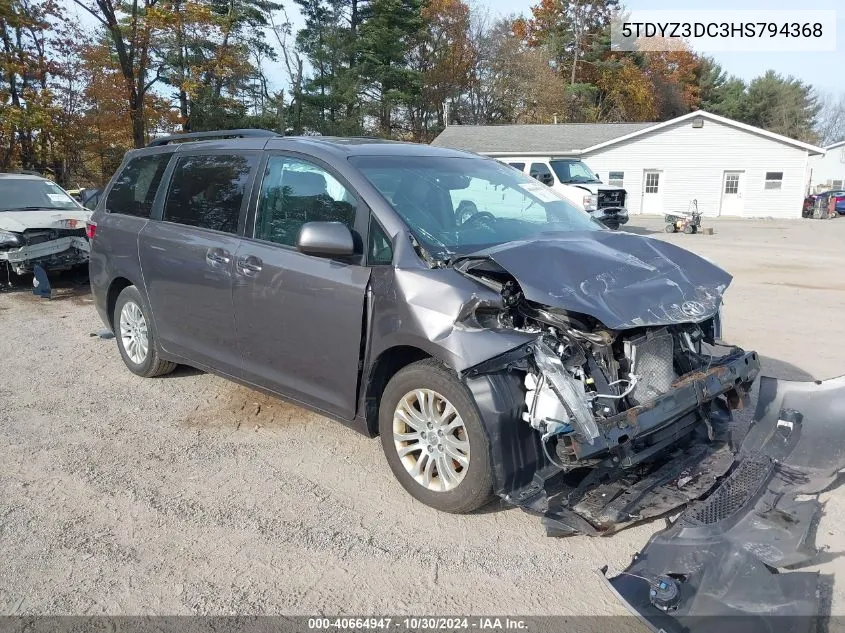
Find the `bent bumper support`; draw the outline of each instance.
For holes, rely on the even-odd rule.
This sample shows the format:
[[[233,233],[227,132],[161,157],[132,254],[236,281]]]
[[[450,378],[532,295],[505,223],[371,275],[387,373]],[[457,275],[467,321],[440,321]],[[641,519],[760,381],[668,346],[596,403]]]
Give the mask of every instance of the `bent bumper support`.
[[[83,237],[64,237],[39,244],[24,246],[18,248],[0,252],[0,260],[8,261],[11,263],[19,263],[63,252],[71,249],[75,249],[83,253],[88,253],[90,250],[90,243]]]
[[[565,472],[547,460],[538,433],[526,424],[518,423],[522,405],[521,379],[516,371],[532,348],[529,344],[467,370],[462,377],[474,396],[490,440],[495,492],[505,501],[541,517],[549,535],[561,536],[579,533],[594,535],[608,534],[630,524],[668,512],[705,495],[730,468],[736,446],[732,433],[730,409],[741,407],[746,392],[759,372],[759,360],[755,352],[736,352],[708,369],[681,377],[669,392],[604,421],[595,442],[576,447],[580,457],[599,459],[593,466]]]
[[[688,508],[671,526],[654,536],[626,570],[605,580],[626,606],[656,629],[699,632],[708,629],[752,631],[807,631],[816,626],[812,616],[819,616],[820,577],[816,572],[776,571],[810,564],[817,552],[813,541],[822,506],[814,496],[831,485],[845,466],[845,376],[825,382],[788,382],[765,377],[761,379],[759,399],[753,423],[744,438],[730,473],[710,495]],[[678,597],[671,603],[663,600],[662,581]]]

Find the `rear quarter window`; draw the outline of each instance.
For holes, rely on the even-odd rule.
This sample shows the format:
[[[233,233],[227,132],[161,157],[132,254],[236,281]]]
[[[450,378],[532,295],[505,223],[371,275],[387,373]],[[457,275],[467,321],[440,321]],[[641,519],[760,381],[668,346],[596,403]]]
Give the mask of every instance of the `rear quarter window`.
[[[171,157],[171,153],[160,153],[156,154],[136,157],[129,160],[115,181],[108,195],[106,202],[106,208],[108,212],[144,218],[149,218],[151,213],[154,199],[163,175]]]

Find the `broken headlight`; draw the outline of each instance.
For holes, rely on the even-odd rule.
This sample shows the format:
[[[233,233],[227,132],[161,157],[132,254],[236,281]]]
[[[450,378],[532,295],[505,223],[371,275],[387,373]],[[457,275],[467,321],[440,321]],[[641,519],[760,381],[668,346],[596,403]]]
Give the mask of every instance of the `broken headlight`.
[[[569,375],[561,359],[549,345],[541,339],[537,343],[534,353],[534,359],[539,370],[570,415],[572,426],[583,439],[592,444],[600,433],[582,382]]]
[[[18,247],[22,245],[23,241],[21,236],[15,233],[4,231],[0,231],[0,248],[9,248]]]

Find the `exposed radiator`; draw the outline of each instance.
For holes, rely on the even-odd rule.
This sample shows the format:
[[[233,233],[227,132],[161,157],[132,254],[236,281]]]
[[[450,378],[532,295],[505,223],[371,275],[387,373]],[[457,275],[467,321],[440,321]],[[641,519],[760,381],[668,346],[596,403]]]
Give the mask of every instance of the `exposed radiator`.
[[[631,395],[632,401],[638,404],[652,399],[670,390],[672,384],[678,377],[674,369],[673,356],[673,336],[664,328],[634,339],[629,339],[624,342],[625,353],[631,364],[631,372],[638,377],[637,385]]]

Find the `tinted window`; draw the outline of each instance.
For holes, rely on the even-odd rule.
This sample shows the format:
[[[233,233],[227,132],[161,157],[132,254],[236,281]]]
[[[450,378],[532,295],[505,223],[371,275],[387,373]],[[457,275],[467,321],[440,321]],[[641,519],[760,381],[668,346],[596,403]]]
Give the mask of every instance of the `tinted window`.
[[[354,196],[335,178],[319,166],[299,159],[282,156],[271,156],[268,162],[263,179],[255,228],[255,237],[287,246],[295,246],[301,226],[306,222],[319,221],[340,221],[351,229],[354,223],[356,204]]]
[[[371,265],[387,265],[391,263],[393,255],[391,241],[385,231],[372,216],[370,220],[369,234],[368,263]]]
[[[239,216],[251,171],[258,162],[258,156],[232,155],[199,155],[180,157],[174,170],[164,209],[163,220],[229,233],[237,233]]]
[[[512,163],[507,163],[511,166],[520,171],[524,171],[525,166],[525,162],[510,162]]]
[[[106,209],[110,212],[146,218],[150,217],[153,203],[158,187],[171,156],[168,152],[153,155],[139,156],[131,159],[120,173],[109,193],[106,205]]]

